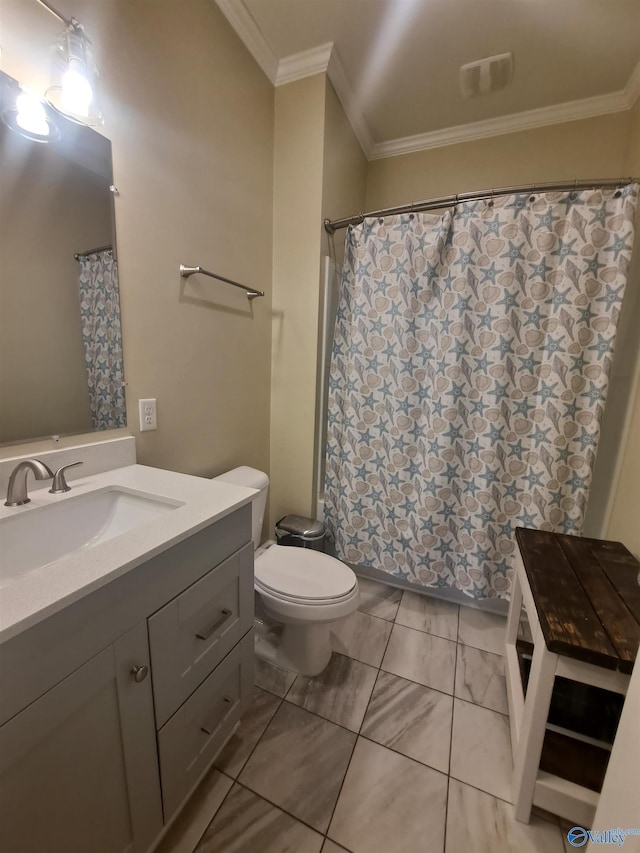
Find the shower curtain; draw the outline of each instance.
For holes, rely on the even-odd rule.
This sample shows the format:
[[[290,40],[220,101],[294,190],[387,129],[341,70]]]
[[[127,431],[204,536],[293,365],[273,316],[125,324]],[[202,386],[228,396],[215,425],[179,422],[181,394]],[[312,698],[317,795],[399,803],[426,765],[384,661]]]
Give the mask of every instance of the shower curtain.
[[[622,189],[515,195],[461,204],[439,215],[414,213],[382,219],[372,218],[348,230],[330,371],[325,496],[326,523],[339,557],[354,565],[378,569],[416,585],[457,589],[476,599],[509,597],[516,525],[580,534],[591,479],[618,318],[631,252],[637,184]]]
[[[90,253],[79,258],[80,268],[79,283],[82,332],[93,428],[97,430],[111,429],[126,426],[125,394],[117,267],[112,249]]]

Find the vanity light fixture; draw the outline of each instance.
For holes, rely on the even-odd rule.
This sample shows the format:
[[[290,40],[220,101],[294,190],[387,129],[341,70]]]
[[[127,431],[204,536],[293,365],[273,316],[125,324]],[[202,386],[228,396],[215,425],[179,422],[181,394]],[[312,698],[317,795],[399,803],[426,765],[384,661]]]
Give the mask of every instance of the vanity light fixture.
[[[60,137],[59,129],[51,117],[46,104],[36,95],[23,87],[0,71],[0,116],[4,124],[12,130],[33,141],[44,143],[55,141]]]
[[[74,17],[66,18],[46,0],[37,1],[64,23],[64,29],[54,48],[54,56],[51,74],[51,84],[45,93],[46,102],[61,114],[77,123],[89,126],[98,126],[104,124],[104,118],[100,109],[97,88],[98,70],[94,60],[90,41],[86,35],[82,24]]]

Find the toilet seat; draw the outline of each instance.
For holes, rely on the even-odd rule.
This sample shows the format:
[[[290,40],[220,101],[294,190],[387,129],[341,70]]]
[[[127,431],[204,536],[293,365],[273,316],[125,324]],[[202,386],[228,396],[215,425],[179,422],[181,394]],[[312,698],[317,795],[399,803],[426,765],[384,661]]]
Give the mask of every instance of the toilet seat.
[[[349,599],[353,596],[354,589],[344,595],[321,599],[311,598],[296,597],[267,587],[256,580],[255,585],[256,590],[273,598],[286,602],[303,605],[326,606],[338,604]]]
[[[350,568],[335,558],[323,553],[309,549],[274,545],[255,558],[255,585],[258,591],[262,591],[275,598],[286,602],[319,606],[337,604],[350,598],[357,587],[357,579]]]

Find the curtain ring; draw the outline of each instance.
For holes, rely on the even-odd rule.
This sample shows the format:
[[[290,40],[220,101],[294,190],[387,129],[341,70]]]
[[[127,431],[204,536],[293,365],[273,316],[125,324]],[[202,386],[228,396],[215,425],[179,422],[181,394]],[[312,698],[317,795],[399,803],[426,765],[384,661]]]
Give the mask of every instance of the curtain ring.
[[[487,203],[488,207],[493,207],[494,203],[494,189],[492,188],[490,192],[490,199]]]

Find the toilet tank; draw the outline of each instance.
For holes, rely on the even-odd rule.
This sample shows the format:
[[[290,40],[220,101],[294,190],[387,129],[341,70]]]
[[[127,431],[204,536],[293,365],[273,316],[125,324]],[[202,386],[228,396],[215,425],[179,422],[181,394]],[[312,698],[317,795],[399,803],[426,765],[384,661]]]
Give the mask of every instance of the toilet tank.
[[[268,476],[263,472],[247,466],[240,466],[213,478],[214,480],[231,484],[244,486],[259,490],[252,500],[252,539],[256,550],[260,545],[269,481]]]

